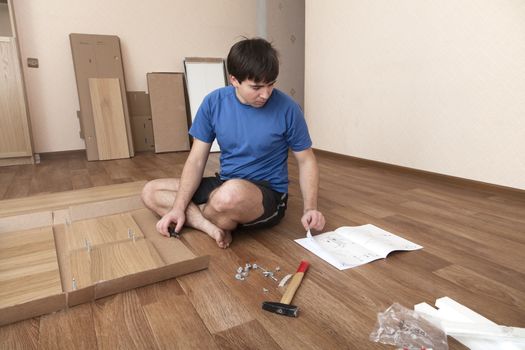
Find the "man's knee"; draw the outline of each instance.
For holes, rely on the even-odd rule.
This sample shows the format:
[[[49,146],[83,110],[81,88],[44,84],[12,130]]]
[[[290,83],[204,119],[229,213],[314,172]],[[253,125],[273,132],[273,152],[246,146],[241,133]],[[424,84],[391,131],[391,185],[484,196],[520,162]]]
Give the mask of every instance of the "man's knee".
[[[223,213],[235,211],[244,206],[249,202],[248,197],[253,200],[253,196],[262,195],[255,185],[245,180],[233,179],[235,180],[228,180],[218,188],[210,194],[210,198],[207,204],[211,206],[216,212]],[[255,193],[251,192],[255,189]],[[250,188],[252,185],[254,189]]]
[[[210,196],[208,203],[216,212],[224,213],[235,209],[242,205],[245,187],[243,185],[242,180],[229,180],[223,184],[213,192]]]
[[[236,203],[235,196],[232,192],[220,190],[218,190],[210,196],[207,206],[210,206],[213,210],[217,212],[222,213],[226,212],[234,208]]]

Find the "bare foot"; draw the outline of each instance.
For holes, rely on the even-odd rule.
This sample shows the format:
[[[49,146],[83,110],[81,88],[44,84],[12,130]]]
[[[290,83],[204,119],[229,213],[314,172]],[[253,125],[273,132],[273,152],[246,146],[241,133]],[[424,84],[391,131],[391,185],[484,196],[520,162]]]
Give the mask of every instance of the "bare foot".
[[[219,247],[224,249],[229,247],[230,243],[232,242],[232,238],[231,231],[223,230],[219,228],[216,228],[218,229],[208,232],[207,232],[210,237],[214,239]]]
[[[202,215],[201,211],[204,207],[204,204],[198,207],[191,203],[186,213],[187,225],[202,231],[207,234],[216,241],[218,246],[221,248],[228,248],[232,240],[231,231],[227,231],[222,229],[218,227],[213,223],[207,219]]]
[[[224,249],[224,248],[228,248],[232,241],[232,236],[231,231],[224,230],[224,236],[222,240],[222,247],[220,242],[219,244],[218,242],[219,246],[220,247]]]
[[[203,217],[198,228],[197,226],[196,228],[204,232],[217,242],[217,245],[221,248],[228,248],[232,240],[231,231],[224,230],[218,227]]]

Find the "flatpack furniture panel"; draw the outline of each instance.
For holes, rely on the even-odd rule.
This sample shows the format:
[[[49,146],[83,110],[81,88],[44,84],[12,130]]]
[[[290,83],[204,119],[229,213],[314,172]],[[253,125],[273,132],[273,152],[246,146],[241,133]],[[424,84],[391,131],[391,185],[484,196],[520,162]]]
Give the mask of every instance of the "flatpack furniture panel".
[[[43,194],[27,197],[17,198],[0,201],[0,218],[11,217],[23,214],[35,213],[49,210],[68,209],[70,212],[72,208],[77,209],[83,209],[82,205],[86,206],[92,203],[98,208],[102,208],[104,213],[98,216],[118,213],[122,211],[123,204],[113,205],[113,201],[120,198],[129,204],[129,197],[139,194],[146,183],[146,180],[126,183],[93,187],[89,188],[60,192]],[[111,206],[108,207],[101,205],[111,200]],[[112,207],[115,211],[109,211]],[[79,217],[80,213],[74,216]],[[81,211],[86,212],[86,210]]]
[[[0,216],[0,325],[6,324],[48,313],[141,286],[208,268],[209,256],[196,256],[185,245],[182,240],[165,237],[156,232],[155,225],[159,217],[143,206],[140,200],[141,185],[122,189],[122,185],[104,186],[102,193],[95,188],[70,192],[67,196],[39,196],[23,198],[28,203],[40,202],[29,213],[27,209],[11,212],[12,216]],[[107,193],[113,193],[117,198],[108,200]],[[123,193],[133,192],[132,196],[120,197]],[[17,229],[17,223],[22,227],[36,227],[27,229]],[[71,202],[75,203],[64,209]]]
[[[86,145],[86,154],[88,160],[98,160],[99,156],[96,131],[92,108],[88,78],[117,78],[120,82],[120,93],[122,102],[126,128],[127,145],[129,152],[129,156],[134,156],[134,152],[125,86],[124,73],[123,69],[119,38],[116,36],[83,34],[71,33],[70,40],[75,71],[80,108],[80,119],[82,131]]]
[[[0,309],[62,293],[59,267],[55,247],[52,227],[46,227],[16,232],[4,233],[0,234]]]
[[[93,116],[95,127],[98,155],[99,160],[126,158],[130,157],[121,92],[119,80],[115,78],[88,78]]]
[[[111,280],[139,272],[156,269],[165,265],[160,256],[151,243],[143,238],[138,238],[122,242],[117,242],[96,246],[90,249],[79,249],[70,251],[69,256],[70,268],[72,279],[74,278],[77,284],[77,288],[84,288],[95,284],[101,281]]]
[[[200,106],[205,96],[216,89],[227,85],[224,63],[223,58],[211,58],[187,57],[184,61],[187,83],[188,93],[191,115],[191,120],[193,121]],[[220,148],[216,140],[212,145],[211,151],[216,152],[220,151]]]
[[[155,152],[184,151],[190,150],[188,130],[188,116],[186,108],[186,102],[184,90],[184,75],[181,73],[147,73],[147,79],[151,105]]]
[[[0,157],[4,158],[32,156],[31,143],[29,132],[28,118],[26,113],[26,109],[20,65],[17,52],[16,43],[14,38],[0,38],[0,80]]]
[[[15,20],[12,1],[7,1],[8,17],[10,29],[3,34],[7,37],[0,36],[0,147],[0,166],[24,164],[33,164],[34,162],[32,151],[31,133],[22,71],[20,57],[17,40]]]
[[[127,97],[131,122],[131,126],[133,137],[134,148],[136,152],[141,151],[152,151],[155,149],[154,140],[153,127],[151,113],[150,99],[149,95],[143,91],[127,91]]]
[[[127,240],[133,237],[138,238],[143,238],[142,232],[129,213],[118,214],[76,221],[66,225],[67,237],[66,236],[68,250],[71,251],[86,248],[86,240],[91,247]]]
[[[152,118],[150,114],[145,116],[131,116],[131,122],[133,137],[134,148],[136,152],[145,151],[155,151],[155,146],[153,129]]]
[[[150,99],[149,95],[144,91],[127,91],[127,98],[129,106],[129,112],[130,116],[151,116],[151,110]]]

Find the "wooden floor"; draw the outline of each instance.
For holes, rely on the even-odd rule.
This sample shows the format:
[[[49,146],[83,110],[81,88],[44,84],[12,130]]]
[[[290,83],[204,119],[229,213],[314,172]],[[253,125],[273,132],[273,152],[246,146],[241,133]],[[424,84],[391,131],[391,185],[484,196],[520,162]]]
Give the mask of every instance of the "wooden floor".
[[[327,218],[327,231],[345,225],[373,224],[424,246],[423,250],[390,254],[388,258],[341,272],[309,253],[292,240],[306,235],[299,221],[302,210],[295,161],[290,162],[291,181],[289,207],[284,221],[275,228],[234,234],[232,247],[222,251],[204,234],[183,234],[183,240],[198,255],[211,254],[210,267],[206,270],[102,299],[55,313],[5,326],[0,328],[0,349],[133,349],[390,349],[394,347],[373,343],[368,339],[376,321],[377,314],[395,302],[410,308],[421,301],[433,304],[436,298],[448,296],[500,324],[525,328],[525,193],[469,184],[318,152],[321,175],[319,206]],[[180,175],[187,153],[156,154],[139,152],[133,159],[87,162],[82,152],[52,156],[42,156],[42,164],[0,167],[0,199],[18,198],[38,194]],[[292,303],[300,307],[299,318],[289,318],[261,311],[261,302],[265,300],[278,301],[282,293],[274,281],[253,271],[244,282],[234,279],[236,268],[250,261],[272,270],[280,266],[279,277],[295,271],[301,259],[309,259],[311,266]],[[205,173],[210,174],[217,170],[217,155],[212,155]],[[449,337],[450,349],[464,349],[462,345]]]

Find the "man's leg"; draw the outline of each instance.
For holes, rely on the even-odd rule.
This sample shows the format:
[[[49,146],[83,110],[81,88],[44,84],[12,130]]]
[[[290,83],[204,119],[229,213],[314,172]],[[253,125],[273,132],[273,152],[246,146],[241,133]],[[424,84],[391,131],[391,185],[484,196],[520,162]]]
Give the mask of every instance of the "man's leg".
[[[204,217],[219,227],[230,231],[236,228],[238,224],[248,223],[260,217],[264,212],[262,192],[256,185],[248,181],[240,179],[233,179],[225,182],[211,193],[208,201],[201,210]]]
[[[179,185],[179,179],[173,178],[167,179],[159,179],[148,182],[143,189],[142,194],[142,199],[145,205],[150,209],[154,211],[161,216],[165,215],[172,208]],[[231,242],[231,232],[223,228],[219,227],[203,216],[200,208],[191,201],[186,210],[186,221],[185,225],[203,231],[213,238],[221,248],[226,248]]]

